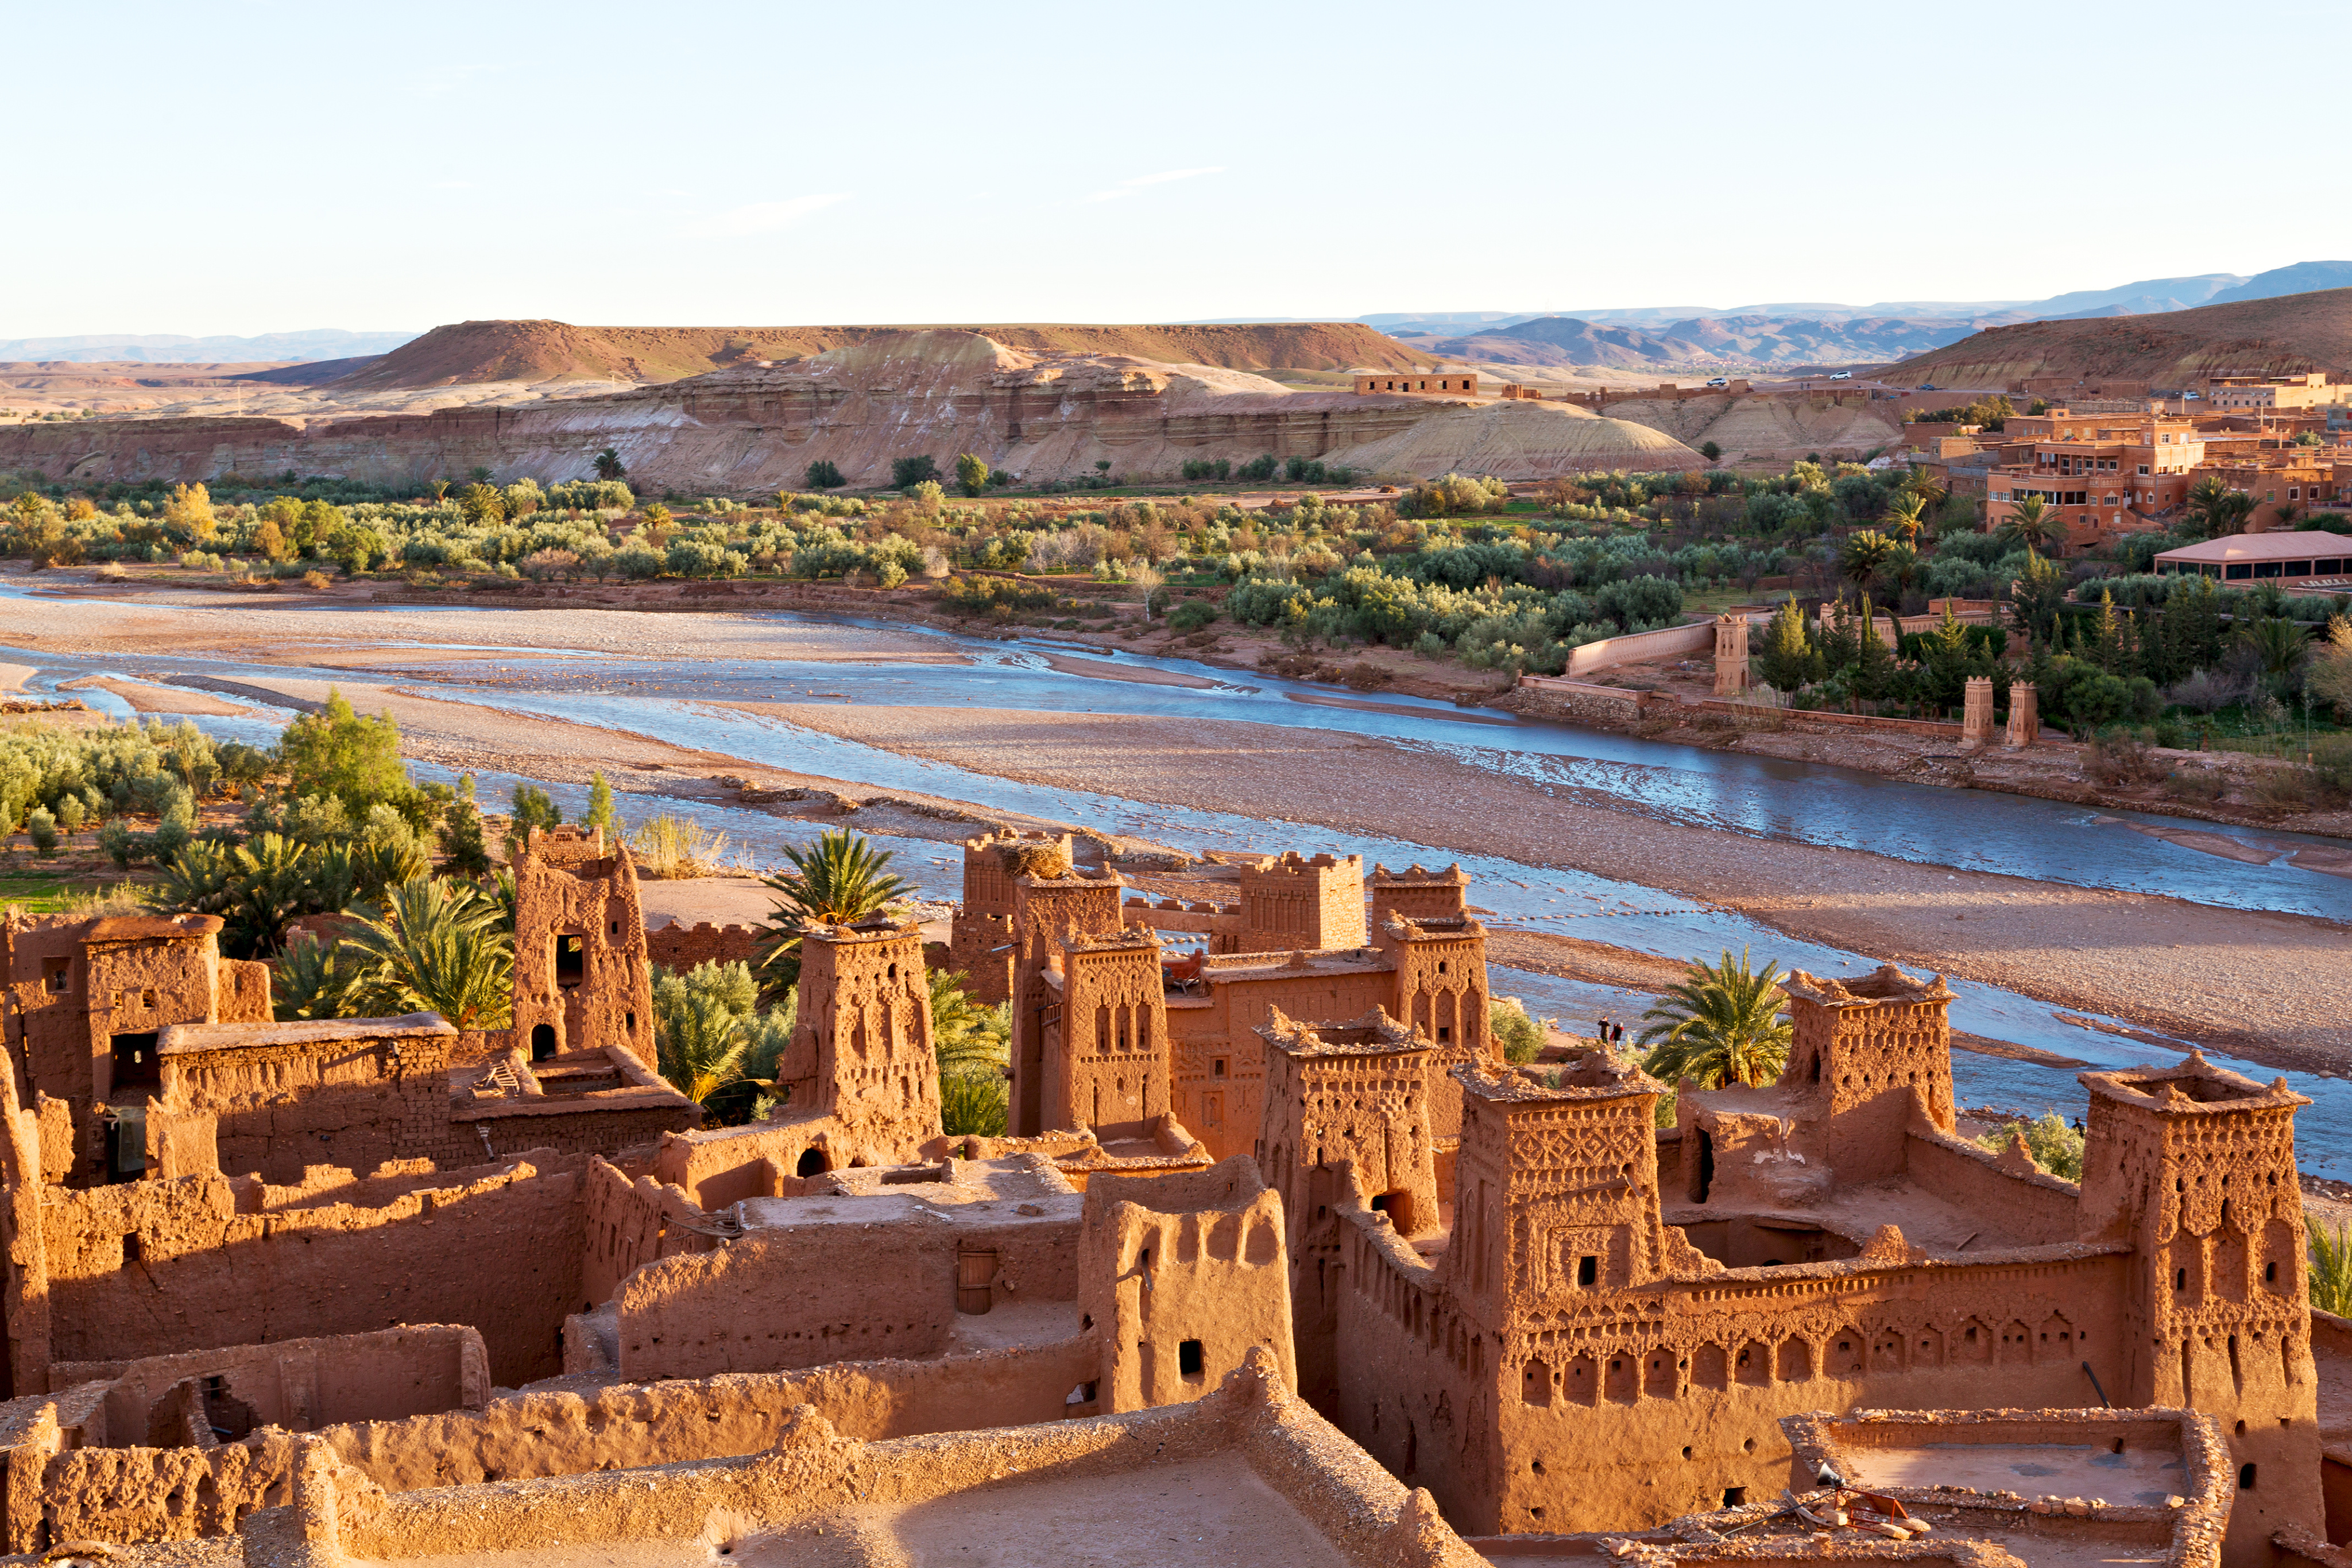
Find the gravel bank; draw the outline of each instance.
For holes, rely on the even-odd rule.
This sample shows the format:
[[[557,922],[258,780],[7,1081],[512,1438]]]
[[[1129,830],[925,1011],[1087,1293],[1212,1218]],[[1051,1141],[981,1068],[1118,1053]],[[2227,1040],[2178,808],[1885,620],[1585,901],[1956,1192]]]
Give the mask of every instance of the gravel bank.
[[[2063,1006],[2101,1012],[2273,1065],[2340,1072],[2352,1066],[2352,1025],[2341,1000],[2352,992],[2352,946],[2342,925],[2298,916],[2214,909],[2164,898],[1922,865],[1867,852],[1771,841],[1648,819],[1573,792],[1493,776],[1439,756],[1356,736],[1222,721],[978,709],[845,707],[827,705],[740,705],[815,730],[1003,778],[1196,809],[1225,810],[1590,872],[1724,904],[1789,934],[1884,958],[1979,979]]]

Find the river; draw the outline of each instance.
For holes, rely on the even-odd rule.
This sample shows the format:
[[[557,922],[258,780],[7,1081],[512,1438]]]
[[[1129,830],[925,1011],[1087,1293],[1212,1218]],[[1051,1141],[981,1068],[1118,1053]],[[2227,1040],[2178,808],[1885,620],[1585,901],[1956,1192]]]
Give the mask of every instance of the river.
[[[1790,938],[1729,910],[1626,883],[1402,840],[1341,838],[1318,827],[1015,782],[880,750],[776,720],[709,706],[719,701],[845,700],[871,706],[958,706],[1212,717],[1360,733],[1437,749],[1471,765],[1595,791],[1658,817],[1729,831],[1867,850],[1912,861],[2185,898],[2222,906],[2352,919],[2352,883],[2292,864],[2226,862],[2129,829],[2132,821],[2277,841],[2335,842],[1901,781],[1851,770],[1664,744],[1412,698],[1381,696],[1377,706],[1330,688],[1044,639],[1009,643],[939,634],[972,664],[615,661],[607,653],[529,660],[530,690],[474,685],[496,662],[440,661],[425,646],[398,684],[418,695],[622,729],[782,768],[952,799],[1197,849],[1339,851],[1391,865],[1461,863],[1473,878],[1473,902],[1502,921],[1677,958],[1728,948],[1832,975],[1873,967],[1855,954]],[[2169,1053],[2060,1020],[2047,1004],[1979,982],[1952,979],[1954,1028],[2113,1068]],[[0,648],[0,658],[37,666],[33,691],[96,672],[133,678],[191,674],[232,680],[373,678],[365,672],[257,664],[215,655],[77,655]],[[2079,1113],[2085,1098],[2071,1070],[1958,1051],[1954,1074],[1960,1103]],[[2291,1085],[2315,1102],[2300,1118],[2298,1146],[2305,1170],[2352,1179],[2352,1083],[2326,1074],[2288,1073]],[[1496,967],[1492,989],[1575,1029],[1602,1013],[1631,1019],[1645,1002],[1632,992]],[[817,828],[741,809],[668,802],[771,864]],[[961,857],[931,841],[884,839],[902,872],[930,898],[959,897]],[[1051,667],[1052,653],[1142,667],[1207,682],[1195,687],[1094,678]],[[288,714],[194,720],[221,737],[270,740]],[[119,698],[88,690],[86,701],[127,715]],[[572,814],[585,792],[548,785]],[[2208,1054],[2265,1082],[2273,1070]],[[484,779],[484,799],[495,800],[515,781]],[[803,632],[824,622],[778,613]]]

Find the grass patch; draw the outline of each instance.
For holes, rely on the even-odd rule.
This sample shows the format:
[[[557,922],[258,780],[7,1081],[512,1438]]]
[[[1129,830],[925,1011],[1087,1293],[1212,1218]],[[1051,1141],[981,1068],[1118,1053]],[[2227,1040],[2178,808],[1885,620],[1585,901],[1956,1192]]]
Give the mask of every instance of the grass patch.
[[[84,895],[95,890],[97,884],[78,883],[49,877],[0,877],[0,906],[16,905],[33,915],[50,915],[63,913],[77,895]]]

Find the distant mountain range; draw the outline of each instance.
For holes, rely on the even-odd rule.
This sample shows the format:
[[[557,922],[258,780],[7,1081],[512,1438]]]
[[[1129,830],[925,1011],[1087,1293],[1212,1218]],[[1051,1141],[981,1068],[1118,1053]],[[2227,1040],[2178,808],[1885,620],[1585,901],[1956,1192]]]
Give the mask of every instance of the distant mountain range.
[[[2221,273],[2140,280],[2109,288],[2069,292],[2041,300],[1884,301],[1864,307],[1816,302],[1764,303],[1726,309],[1694,307],[1644,307],[1558,312],[1462,311],[1374,314],[1359,319],[1432,358],[1542,366],[1663,371],[1696,367],[1754,370],[1883,362],[1927,353],[1990,329],[2029,322],[2152,315],[2352,286],[2352,261],[2313,261],[2247,276]]]
[[[384,353],[419,336],[416,331],[352,331],[341,329],[314,329],[242,337],[192,337],[165,334],[95,334],[0,340],[0,361],[40,361],[187,363],[302,361],[363,357]]]

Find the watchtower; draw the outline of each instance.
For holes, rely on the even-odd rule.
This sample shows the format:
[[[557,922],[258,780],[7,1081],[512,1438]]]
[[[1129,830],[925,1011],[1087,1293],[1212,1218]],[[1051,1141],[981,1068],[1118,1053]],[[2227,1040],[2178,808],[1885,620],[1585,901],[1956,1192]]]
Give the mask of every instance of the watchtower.
[[[636,875],[625,843],[605,844],[602,829],[532,828],[515,856],[516,934],[512,998],[512,1038],[536,1061],[567,1051],[619,1046],[645,1062],[655,1057],[649,956]]]
[[[1932,1124],[1948,1134],[1955,1128],[1948,1010],[1953,995],[1937,975],[1922,980],[1888,963],[1869,975],[1844,981],[1792,969],[1782,981],[1793,1026],[1793,1040],[1780,1083],[1814,1092],[1818,1132],[1812,1145],[1843,1182],[1860,1182],[1900,1175],[1906,1168],[1905,1137],[1916,1092]]]
[[[1361,855],[1337,857],[1322,852],[1309,859],[1287,852],[1240,867],[1240,926],[1234,952],[1253,952],[1360,947],[1367,943]]]
[[[1336,1407],[1339,1377],[1336,1354],[1341,1248],[1337,1200],[1343,1184],[1406,1238],[1433,1233],[1439,1222],[1435,1166],[1427,1115],[1430,1049],[1425,1038],[1377,1008],[1354,1020],[1314,1025],[1295,1022],[1278,1010],[1254,1030],[1265,1043],[1266,1089],[1258,1148],[1259,1169],[1283,1201],[1302,1396],[1327,1412]]]
[[[2294,1113],[2309,1102],[2279,1079],[2269,1086],[2210,1064],[2194,1051],[2180,1066],[2078,1074],[2091,1094],[2080,1208],[2083,1240],[2131,1242],[2136,1252],[2118,1330],[2128,1341],[2126,1388],[2110,1393],[2120,1405],[2189,1406],[2221,1418],[2229,1428],[2239,1479],[2223,1556],[2232,1564],[2260,1562],[2273,1531],[2291,1522],[2323,1530],[2315,1371],[2310,1347],[2305,1224],[2294,1150]]]
[[[1429,1118],[1432,1133],[1441,1147],[1449,1147],[1460,1133],[1461,1102],[1447,1071],[1454,1066],[1492,1061],[1484,926],[1468,916],[1415,918],[1393,914],[1373,933],[1373,946],[1393,964],[1393,991],[1389,1014],[1424,1035],[1431,1050]]]
[[[1042,1109],[1048,1128],[1091,1128],[1104,1140],[1149,1136],[1151,1120],[1170,1113],[1169,1044],[1160,945],[1149,928],[1132,927],[1098,935],[1066,934],[1059,945],[1058,966],[1042,977],[1055,1000],[1042,1016]]]
[[[919,925],[877,916],[850,925],[811,925],[803,934],[794,1033],[777,1066],[779,1083],[790,1085],[786,1105],[793,1117],[832,1116],[870,1149],[878,1145],[897,1159],[918,1159],[919,1144],[940,1134],[940,1113],[928,983],[925,978]]]
[[[1017,899],[1016,878],[1023,874],[1063,875],[1073,864],[1073,837],[1005,830],[963,841],[962,899],[953,917],[950,931],[950,967],[966,977],[966,989],[976,999],[993,1006],[1012,995],[1019,944],[1014,918]]]
[[[1013,987],[1011,1050],[1013,1071],[1009,1108],[1009,1132],[1014,1135],[1033,1135],[1048,1129],[1045,1061],[1045,1012],[1061,1008],[1063,998],[1045,982],[1045,970],[1055,963],[1066,936],[1113,934],[1123,929],[1123,883],[1112,873],[1091,876],[1074,871],[1060,876],[1018,875],[1013,878],[1013,939],[1018,945]]]
[[[1736,611],[1721,613],[1715,621],[1714,696],[1722,697],[1735,696],[1748,688],[1749,663],[1749,622],[1746,615]]]
[[[1508,1341],[1540,1311],[1647,1283],[1663,1276],[1679,1252],[1660,1217],[1654,1116],[1664,1086],[1627,1062],[1595,1051],[1560,1071],[1558,1087],[1538,1086],[1522,1074],[1469,1064],[1451,1071],[1462,1098],[1462,1134],[1455,1169],[1454,1230],[1444,1267],[1468,1316]]]

